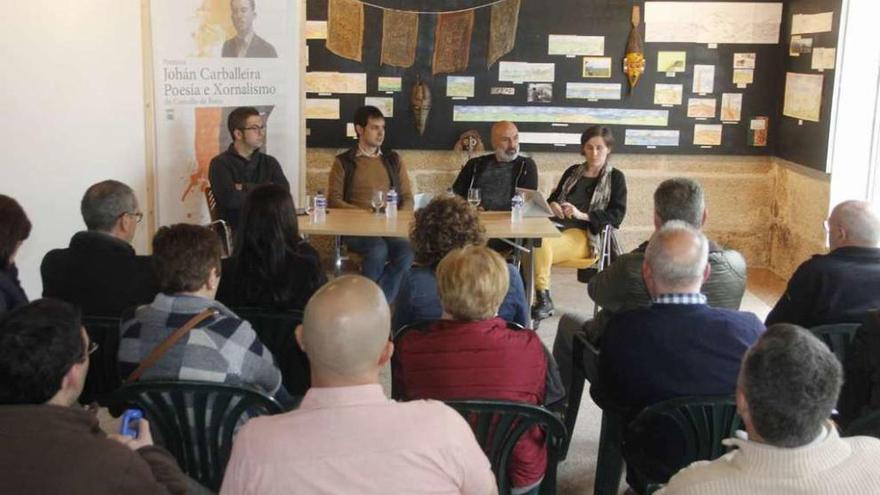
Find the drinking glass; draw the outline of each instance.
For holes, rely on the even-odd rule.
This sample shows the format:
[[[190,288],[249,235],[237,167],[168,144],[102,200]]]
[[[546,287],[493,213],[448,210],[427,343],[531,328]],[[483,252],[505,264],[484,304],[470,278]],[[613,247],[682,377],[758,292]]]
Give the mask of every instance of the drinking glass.
[[[382,190],[374,190],[371,197],[371,205],[377,215],[381,213],[381,209],[385,203],[385,192]]]
[[[480,188],[470,188],[468,191],[468,201],[474,208],[478,207],[481,201]]]

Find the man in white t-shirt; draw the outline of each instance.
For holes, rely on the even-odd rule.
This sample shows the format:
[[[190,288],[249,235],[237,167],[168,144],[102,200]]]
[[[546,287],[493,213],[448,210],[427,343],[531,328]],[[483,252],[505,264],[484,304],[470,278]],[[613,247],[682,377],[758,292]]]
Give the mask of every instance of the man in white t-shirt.
[[[276,494],[287,493],[320,494],[352,493],[363,494],[497,494],[497,487],[489,462],[477,443],[469,426],[459,414],[441,402],[431,401],[394,402],[386,397],[379,382],[379,374],[392,355],[393,345],[389,340],[390,312],[381,288],[367,278],[352,275],[338,278],[326,285],[312,297],[305,310],[303,324],[296,329],[297,338],[310,360],[312,384],[298,409],[282,415],[259,417],[251,421],[238,433],[220,494]]]
[[[787,494],[817,495],[822,494],[848,495],[880,493],[880,440],[869,437],[841,438],[834,424],[828,420],[842,384],[842,368],[835,356],[824,344],[801,327],[788,324],[770,326],[745,355],[738,380],[737,407],[747,430],[736,438],[724,440],[725,444],[737,449],[714,461],[698,461],[671,478],[665,489],[660,492],[664,495]]]

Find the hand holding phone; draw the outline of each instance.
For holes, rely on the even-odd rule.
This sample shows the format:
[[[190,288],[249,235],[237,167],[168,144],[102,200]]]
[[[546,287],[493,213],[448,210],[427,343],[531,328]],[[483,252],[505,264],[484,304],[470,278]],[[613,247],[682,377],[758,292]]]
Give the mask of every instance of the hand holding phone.
[[[138,438],[138,430],[136,426],[137,422],[143,419],[143,410],[131,408],[125,411],[122,416],[122,421],[120,429],[120,433],[121,435],[133,438]]]

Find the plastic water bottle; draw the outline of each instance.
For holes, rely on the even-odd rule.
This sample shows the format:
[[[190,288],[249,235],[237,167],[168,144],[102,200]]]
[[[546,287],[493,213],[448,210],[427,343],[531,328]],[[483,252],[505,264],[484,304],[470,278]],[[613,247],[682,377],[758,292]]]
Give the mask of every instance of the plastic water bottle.
[[[522,221],[523,217],[524,203],[524,199],[521,193],[517,193],[512,197],[511,204],[511,222],[516,223]]]
[[[392,219],[397,217],[398,195],[393,186],[386,195],[386,218]]]
[[[325,223],[326,219],[326,209],[327,203],[326,198],[324,195],[323,190],[318,190],[314,198],[314,206],[312,214],[312,222],[317,224],[321,223]]]

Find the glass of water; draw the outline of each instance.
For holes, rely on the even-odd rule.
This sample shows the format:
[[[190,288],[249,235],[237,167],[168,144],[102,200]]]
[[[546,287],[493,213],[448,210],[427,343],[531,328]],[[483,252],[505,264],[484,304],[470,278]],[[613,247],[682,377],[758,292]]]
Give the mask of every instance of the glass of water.
[[[381,209],[385,203],[385,191],[377,189],[373,191],[371,198],[371,205],[374,211],[377,215],[381,213]]]
[[[468,196],[467,200],[475,209],[479,207],[481,200],[480,188],[470,188],[468,191]]]

